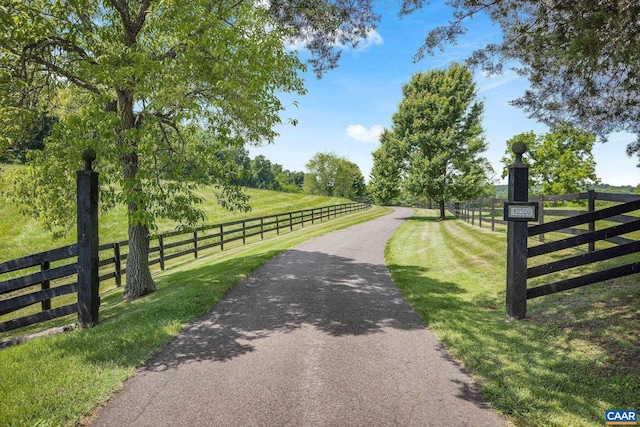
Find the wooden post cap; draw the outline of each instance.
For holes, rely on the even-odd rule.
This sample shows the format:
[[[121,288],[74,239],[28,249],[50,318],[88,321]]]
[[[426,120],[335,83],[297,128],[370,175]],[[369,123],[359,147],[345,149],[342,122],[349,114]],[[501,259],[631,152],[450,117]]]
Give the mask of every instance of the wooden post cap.
[[[92,162],[96,160],[96,155],[95,151],[88,149],[87,150],[83,150],[82,155],[82,157],[85,163],[85,170],[92,170]]]

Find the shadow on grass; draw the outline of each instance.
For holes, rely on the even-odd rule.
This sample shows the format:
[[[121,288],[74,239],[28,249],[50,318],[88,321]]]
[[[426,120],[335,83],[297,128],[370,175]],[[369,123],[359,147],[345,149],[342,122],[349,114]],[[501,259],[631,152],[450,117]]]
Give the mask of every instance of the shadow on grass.
[[[414,216],[402,218],[398,219],[404,221],[427,222],[439,222],[451,220],[457,219],[456,218],[452,216],[448,216],[443,220],[438,217],[440,216],[432,216],[414,215]]]
[[[638,277],[630,276],[611,283],[600,283],[529,301],[528,320],[570,330],[572,339],[598,344],[609,363],[601,363],[601,369],[609,369],[609,376],[631,372],[639,379],[636,383],[640,394],[640,336],[637,332],[640,328],[640,288],[638,284]]]
[[[551,412],[592,426],[602,421],[602,405],[632,407],[637,406],[637,397],[640,393],[637,372],[628,370],[616,377],[612,376],[611,361],[607,362],[588,352],[575,351],[581,341],[595,338],[578,322],[573,326],[577,329],[566,338],[565,331],[551,318],[543,319],[540,314],[534,319],[517,322],[508,320],[504,308],[504,301],[498,301],[496,297],[478,296],[470,302],[466,290],[459,284],[432,279],[420,267],[391,265],[389,270],[401,291],[416,311],[437,333],[445,348],[472,374],[482,377],[482,393],[496,409],[524,424],[540,425],[550,420],[539,415]],[[633,313],[626,310],[617,314],[629,316]],[[467,394],[461,386],[461,395]],[[585,322],[594,320],[585,318]]]

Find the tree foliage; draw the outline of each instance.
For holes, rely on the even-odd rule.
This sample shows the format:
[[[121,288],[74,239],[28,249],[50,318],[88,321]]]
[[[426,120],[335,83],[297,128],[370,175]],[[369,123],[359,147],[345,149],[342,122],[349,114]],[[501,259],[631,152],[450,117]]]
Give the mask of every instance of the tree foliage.
[[[21,136],[14,135],[15,138],[7,139],[8,146],[3,155],[0,149],[0,162],[9,163],[25,163],[27,160],[27,153],[31,150],[40,150],[44,149],[44,140],[49,134],[53,126],[58,119],[49,115],[47,112],[43,112],[34,118],[32,129],[24,129]]]
[[[259,155],[252,159],[249,156],[249,151],[242,147],[220,147],[217,156],[220,162],[224,164],[229,171],[234,171],[229,175],[232,185],[288,192],[294,193],[301,192],[304,179],[304,172],[284,169],[282,165],[272,162],[263,155]]]
[[[415,74],[409,83],[403,86],[403,99],[392,120],[393,124],[390,133],[385,133],[382,149],[374,158],[374,167],[372,177],[378,193],[388,184],[391,195],[397,178],[392,169],[397,165],[401,171],[402,189],[413,195],[425,197],[439,202],[441,218],[445,218],[444,205],[446,201],[471,199],[481,194],[493,171],[488,161],[479,155],[487,148],[481,124],[483,104],[476,99],[476,89],[471,72],[461,64],[454,64],[448,68]],[[390,150],[390,145],[399,147]]]
[[[126,0],[89,1],[9,0],[0,7],[0,132],[3,148],[32,127],[37,114],[60,109],[59,94],[64,92],[79,101],[53,128],[43,153],[34,152],[31,171],[18,179],[14,199],[24,202],[24,209],[42,220],[49,227],[65,226],[73,217],[74,171],[80,167],[82,149],[93,149],[97,154],[96,169],[100,172],[101,204],[104,209],[121,203],[128,207],[130,252],[127,261],[126,300],[154,291],[155,287],[147,265],[149,233],[158,218],[170,218],[192,226],[203,218],[194,189],[203,183],[217,186],[223,205],[244,207],[245,198],[229,183],[232,175],[218,156],[221,147],[239,147],[273,141],[283,108],[277,94],[285,92],[304,93],[304,87],[298,72],[305,68],[294,52],[286,51],[285,41],[302,38],[312,52],[311,63],[318,76],[337,64],[339,42],[356,43],[377,19],[371,12],[370,1],[320,1],[312,3],[300,0],[270,2],[194,0],[190,1]],[[201,138],[203,128],[211,138]]]
[[[381,16],[374,11],[375,0],[269,0],[269,12],[274,21],[284,24],[288,30],[289,39],[296,42],[301,42],[312,55],[309,61],[318,77],[337,66],[341,55],[341,50],[336,47],[349,45],[356,46],[361,40],[366,39],[370,32],[380,20]]]
[[[334,153],[316,153],[309,161],[306,165],[308,172],[305,176],[304,183],[304,192],[311,194],[316,194],[336,197],[357,198],[366,196],[366,187],[364,182],[364,178],[358,166],[344,158],[338,156]]]
[[[385,129],[380,136],[380,147],[372,153],[374,162],[371,173],[371,178],[368,187],[369,193],[375,203],[382,205],[391,205],[397,203],[401,190],[401,162],[402,156],[400,151],[401,147],[399,142],[389,130]]]
[[[542,194],[547,195],[573,193],[583,191],[599,183],[595,170],[596,164],[592,154],[592,149],[596,139],[593,133],[579,130],[567,124],[555,124],[549,133],[537,136],[532,132],[523,133],[515,136],[507,142],[507,149],[502,161],[504,167],[502,175],[503,179],[508,173],[508,166],[516,159],[511,149],[514,143],[521,142],[526,143],[527,149],[523,157],[530,166],[529,173],[530,188],[539,188]]]
[[[497,1],[491,0],[449,0],[449,4],[455,8],[453,20],[448,25],[432,29],[417,58],[455,40],[466,32],[464,21],[480,13],[486,14],[501,27],[503,38],[502,42],[488,45],[476,51],[469,60],[469,64],[481,64],[484,69],[493,72],[501,72],[506,62],[515,61],[519,64],[516,69],[519,74],[528,78],[532,87],[513,103],[522,108],[532,116],[548,124],[567,122],[577,127],[591,131],[606,139],[606,135],[614,131],[628,131],[637,134],[639,139],[627,147],[628,155],[640,155],[640,73],[640,33],[637,26],[640,21],[640,4],[635,0],[516,0]]]

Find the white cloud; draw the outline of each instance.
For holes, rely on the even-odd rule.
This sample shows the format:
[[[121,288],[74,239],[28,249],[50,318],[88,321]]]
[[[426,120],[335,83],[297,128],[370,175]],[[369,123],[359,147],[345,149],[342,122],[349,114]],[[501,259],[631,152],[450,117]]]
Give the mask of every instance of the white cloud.
[[[358,124],[356,125],[349,125],[346,129],[346,133],[349,137],[358,141],[365,142],[377,142],[380,135],[384,130],[383,126],[379,125],[374,125],[368,129],[362,125]]]
[[[370,29],[367,33],[367,37],[361,41],[358,45],[356,50],[363,51],[367,50],[369,47],[377,45],[383,45],[383,39],[381,35],[374,29]]]
[[[506,71],[502,74],[493,76],[489,76],[485,73],[480,74],[476,74],[476,81],[479,81],[479,92],[485,92],[502,86],[508,84],[521,78],[513,71]]]
[[[374,29],[370,29],[367,33],[366,38],[361,39],[354,50],[357,51],[365,51],[372,46],[381,45],[383,44],[383,37]],[[312,33],[309,33],[306,37],[288,42],[286,45],[287,49],[292,50],[302,51],[306,50],[306,44],[312,37]],[[337,48],[347,51],[350,50],[350,46],[343,44],[336,40],[334,43]],[[335,38],[339,39],[339,35]]]

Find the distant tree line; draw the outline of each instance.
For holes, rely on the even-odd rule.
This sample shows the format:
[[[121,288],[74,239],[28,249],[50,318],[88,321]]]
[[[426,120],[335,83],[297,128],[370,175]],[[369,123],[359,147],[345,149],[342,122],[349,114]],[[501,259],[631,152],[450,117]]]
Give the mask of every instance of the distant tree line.
[[[251,159],[247,149],[240,147],[232,148],[221,149],[218,155],[219,161],[232,171],[232,175],[230,181],[233,185],[245,187],[288,192],[295,193],[303,191],[303,186],[305,173],[301,171],[292,171],[285,169],[282,165],[272,162],[263,155],[258,155]]]
[[[288,170],[278,163],[272,162],[263,155],[257,155],[252,159],[249,155],[249,151],[243,147],[229,147],[218,143],[209,135],[202,131],[198,137],[210,145],[218,145],[217,162],[210,165],[210,170],[197,171],[201,174],[221,174],[228,177],[230,183],[235,186],[296,193],[303,193],[349,198],[365,198],[367,194],[364,178],[358,166],[354,163],[333,153],[318,153],[312,157],[306,165],[308,172]],[[42,151],[45,146],[45,139],[58,119],[42,113],[42,116],[30,132],[26,133],[23,138],[15,140],[9,148],[0,158],[0,163],[28,163],[28,151]]]
[[[263,155],[257,155],[252,159],[249,155],[249,151],[242,147],[226,147],[220,146],[217,155],[218,159],[217,166],[221,165],[225,170],[224,175],[228,177],[231,184],[236,186],[294,193],[302,193],[354,199],[363,199],[367,197],[367,188],[360,168],[354,163],[331,152],[321,152],[314,155],[305,165],[307,172],[289,170],[277,163],[272,162]],[[214,171],[201,171],[201,173],[214,173]],[[216,144],[212,140],[207,144]],[[203,133],[202,138],[208,138]]]

